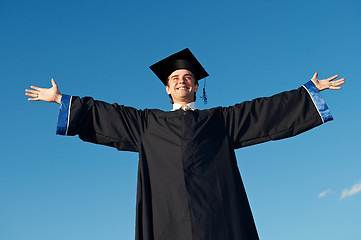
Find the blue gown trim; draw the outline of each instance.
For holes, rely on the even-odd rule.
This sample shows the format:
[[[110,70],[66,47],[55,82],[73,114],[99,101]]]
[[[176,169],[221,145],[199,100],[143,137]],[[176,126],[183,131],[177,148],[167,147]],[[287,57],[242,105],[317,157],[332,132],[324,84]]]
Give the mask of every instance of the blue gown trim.
[[[67,134],[68,122],[69,122],[70,110],[71,96],[64,94],[63,93],[61,100],[58,117],[56,133],[58,135],[65,135]]]
[[[324,123],[328,121],[333,120],[332,114],[331,113],[322,96],[320,92],[311,80],[305,84],[303,86],[308,92],[310,95]]]

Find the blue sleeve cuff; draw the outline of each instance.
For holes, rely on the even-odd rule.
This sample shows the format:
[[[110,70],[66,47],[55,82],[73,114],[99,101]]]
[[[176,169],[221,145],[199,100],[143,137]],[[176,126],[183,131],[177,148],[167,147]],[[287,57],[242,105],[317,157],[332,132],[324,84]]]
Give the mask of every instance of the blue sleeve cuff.
[[[319,91],[312,81],[310,81],[303,85],[303,86],[308,92],[312,99],[321,117],[323,122],[326,122],[332,120],[333,118],[330,111],[323,98]]]
[[[70,111],[71,96],[63,94],[61,100],[58,117],[56,133],[58,135],[66,135],[69,121]]]

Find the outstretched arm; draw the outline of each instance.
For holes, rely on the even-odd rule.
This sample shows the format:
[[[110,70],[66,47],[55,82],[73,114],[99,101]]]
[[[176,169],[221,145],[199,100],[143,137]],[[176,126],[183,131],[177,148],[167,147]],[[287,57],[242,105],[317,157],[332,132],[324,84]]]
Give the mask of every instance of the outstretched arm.
[[[40,88],[35,86],[31,86],[32,89],[28,89],[24,90],[27,92],[24,94],[30,97],[28,100],[31,101],[39,101],[54,102],[60,104],[61,102],[62,95],[59,90],[54,80],[55,79],[51,79],[52,87],[50,88]]]
[[[327,89],[337,90],[341,89],[340,85],[344,84],[345,80],[344,78],[339,79],[335,80],[340,75],[335,75],[329,78],[320,80],[317,79],[318,75],[317,71],[312,78],[311,80],[315,85],[319,91],[321,91]]]

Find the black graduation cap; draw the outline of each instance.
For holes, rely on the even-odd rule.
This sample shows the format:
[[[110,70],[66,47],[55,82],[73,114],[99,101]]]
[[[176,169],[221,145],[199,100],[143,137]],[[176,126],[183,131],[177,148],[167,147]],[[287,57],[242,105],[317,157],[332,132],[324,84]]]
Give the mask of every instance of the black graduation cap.
[[[165,85],[167,85],[167,80],[170,74],[175,71],[181,69],[186,69],[192,72],[196,76],[194,76],[197,81],[206,77],[209,75],[202,66],[192,53],[188,48],[185,49],[174,54],[150,66],[150,68],[157,76],[163,83]]]

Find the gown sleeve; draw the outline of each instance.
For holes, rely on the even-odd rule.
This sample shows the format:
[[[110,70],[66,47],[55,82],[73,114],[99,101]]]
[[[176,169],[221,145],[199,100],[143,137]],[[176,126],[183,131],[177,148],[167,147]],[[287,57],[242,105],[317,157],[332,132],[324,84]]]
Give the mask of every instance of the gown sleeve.
[[[289,137],[294,136],[333,119],[331,114],[320,93],[311,81],[296,90],[289,91],[280,93],[271,97],[259,98],[222,109],[226,127],[226,130],[234,149],[256,144],[272,140],[276,140]]]
[[[139,152],[138,144],[145,128],[145,111],[138,110],[133,108],[115,104],[110,104],[100,101],[96,101],[89,97],[81,98],[74,96],[63,95],[62,98],[58,117],[57,132],[58,135],[67,135],[72,136],[77,135],[84,141],[105,145],[117,148],[119,150]]]

